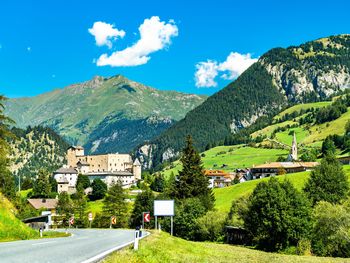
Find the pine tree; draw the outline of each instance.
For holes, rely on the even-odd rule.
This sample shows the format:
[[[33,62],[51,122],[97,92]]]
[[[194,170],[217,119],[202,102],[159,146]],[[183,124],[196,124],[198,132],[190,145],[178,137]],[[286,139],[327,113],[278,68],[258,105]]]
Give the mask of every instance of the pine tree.
[[[201,158],[199,154],[193,146],[192,137],[188,136],[186,140],[186,145],[182,152],[182,155],[180,159],[183,168],[179,173],[173,186],[171,192],[171,196],[179,200],[196,197],[200,198],[205,206],[208,210],[213,208],[215,199],[211,189],[208,187],[209,183],[208,179],[204,174]]]
[[[87,220],[88,220],[86,214],[87,203],[86,196],[85,196],[83,188],[79,185],[78,184],[76,195],[76,197],[74,201],[74,212],[77,216],[76,224],[79,226],[84,227],[86,227],[88,223]]]
[[[336,149],[335,145],[333,141],[330,137],[328,137],[323,141],[322,145],[322,149],[321,149],[323,156],[329,155],[333,155],[335,153]]]
[[[117,221],[115,226],[118,227],[126,227],[127,225],[127,216],[128,208],[126,200],[125,200],[127,197],[120,181],[117,181],[119,182],[113,184],[108,190],[106,195],[103,201],[103,208],[104,214],[111,217],[111,216],[115,216]]]
[[[72,201],[69,195],[65,192],[64,192],[59,195],[57,207],[57,212],[62,218],[62,226],[66,227],[67,226],[69,225],[69,218],[73,215],[74,209]]]
[[[141,193],[137,195],[134,205],[134,208],[132,212],[131,219],[131,227],[141,226],[142,222],[142,213],[145,212],[150,212],[152,216],[153,214],[153,208],[154,196],[152,192],[149,188],[147,188]],[[148,225],[153,225],[151,221]]]
[[[94,200],[98,200],[104,198],[107,191],[107,187],[106,183],[104,183],[101,179],[97,178],[98,179],[94,179],[91,185],[92,189],[91,199]]]
[[[339,203],[346,198],[349,191],[349,185],[347,177],[344,172],[343,168],[340,163],[335,157],[334,155],[328,155],[322,159],[321,164],[312,171],[310,176],[304,188],[306,194],[314,205],[315,204],[320,201],[326,201],[334,204]]]
[[[52,186],[51,188],[50,180],[49,179],[50,175],[47,170],[43,169],[40,169],[38,172],[38,177],[35,182],[33,188],[33,195],[31,196],[35,197],[48,198],[50,195]]]
[[[80,185],[83,189],[89,188],[87,187],[90,187],[90,180],[88,176],[86,175],[79,174],[78,176],[77,183],[77,189]]]

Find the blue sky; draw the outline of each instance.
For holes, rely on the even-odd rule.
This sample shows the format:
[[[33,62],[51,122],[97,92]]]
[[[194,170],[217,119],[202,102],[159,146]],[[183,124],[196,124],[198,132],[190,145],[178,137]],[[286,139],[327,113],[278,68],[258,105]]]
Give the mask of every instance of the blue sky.
[[[285,47],[326,36],[350,32],[350,21],[349,17],[350,1],[343,0],[323,1],[231,1],[227,0],[203,1],[103,1],[31,1],[1,0],[0,5],[0,93],[10,97],[32,96],[71,84],[87,80],[96,75],[109,76],[121,74],[131,79],[160,89],[202,94],[212,94],[225,86],[240,73],[242,63],[252,61],[273,47]],[[135,47],[140,39],[139,26],[152,23],[156,26],[166,27],[171,31],[159,46],[147,47],[147,36]],[[102,22],[116,30],[125,32],[124,36],[106,38],[103,45],[96,45],[95,36],[88,31],[98,21]],[[117,51],[122,51],[123,61],[114,67],[96,65],[99,58],[103,53],[109,57]],[[143,64],[135,65],[124,51],[127,47],[131,53],[142,53]],[[201,68],[206,78],[201,85],[195,78],[196,71]],[[214,69],[214,75],[210,75],[210,69]],[[169,31],[159,30],[164,33]]]

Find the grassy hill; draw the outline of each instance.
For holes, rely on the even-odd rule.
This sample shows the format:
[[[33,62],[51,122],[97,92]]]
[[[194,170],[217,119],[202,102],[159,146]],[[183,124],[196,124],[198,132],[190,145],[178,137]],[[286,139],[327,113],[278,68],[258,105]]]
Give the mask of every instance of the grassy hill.
[[[239,198],[247,195],[252,193],[257,184],[263,181],[269,180],[269,178],[260,179],[249,181],[231,186],[223,188],[218,188],[214,189],[215,198],[216,198],[215,206],[217,210],[224,212],[229,212],[232,202],[233,201]],[[309,176],[310,172],[299,172],[301,173],[288,174],[281,176],[276,177],[281,180],[287,179],[291,181],[294,186],[299,190],[301,190],[306,182]],[[343,166],[345,171],[348,177],[350,183],[350,166],[348,165]]]
[[[130,248],[119,251],[106,258],[103,263],[118,263],[131,262],[154,263],[159,262],[163,263],[168,262],[181,262],[185,263],[190,262],[196,263],[203,262],[213,263],[228,262],[253,263],[278,263],[282,262],[287,263],[317,263],[350,262],[350,259],[336,258],[327,258],[308,256],[303,256],[287,255],[272,253],[268,253],[243,247],[205,242],[193,242],[170,236],[169,234],[163,232],[161,233],[153,232],[152,235],[141,241],[139,249],[136,253]]]
[[[350,119],[350,107],[348,107],[347,112],[343,113],[340,117],[334,120],[320,124],[310,123],[299,125],[299,120],[307,116],[309,113],[299,113],[303,110],[311,109],[312,108],[317,109],[328,106],[333,102],[330,101],[324,101],[326,102],[321,102],[296,105],[287,109],[274,117],[274,121],[277,122],[253,133],[251,137],[256,138],[262,136],[271,137],[276,130],[274,139],[285,144],[291,145],[292,138],[291,133],[296,132],[298,144],[302,144],[306,146],[320,146],[320,144],[327,136],[335,134],[343,135],[345,131],[345,125]],[[295,118],[280,122],[277,121],[288,114],[292,114],[297,113]],[[287,129],[283,131],[277,131],[277,129],[285,128]],[[293,128],[287,128],[288,126]],[[298,127],[293,127],[294,125]]]
[[[232,171],[237,168],[244,168],[251,167],[254,165],[263,164],[261,163],[276,161],[279,156],[287,156],[288,151],[283,149],[275,149],[255,148],[244,145],[238,145],[234,146],[219,146],[211,149],[202,153],[202,158],[203,164],[205,169],[220,169],[230,171]],[[162,172],[167,178],[173,171],[175,175],[181,169],[181,165],[178,161],[176,161],[162,171]],[[227,165],[224,168],[223,165]]]
[[[38,237],[38,233],[24,224],[18,219],[14,216],[15,209],[11,203],[0,193],[0,242],[3,241],[24,240]]]

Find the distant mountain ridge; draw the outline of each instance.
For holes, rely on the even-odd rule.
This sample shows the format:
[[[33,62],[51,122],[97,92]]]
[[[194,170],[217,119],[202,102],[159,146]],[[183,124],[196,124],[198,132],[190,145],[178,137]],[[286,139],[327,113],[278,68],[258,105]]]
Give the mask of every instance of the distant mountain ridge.
[[[324,38],[308,42],[299,46],[294,46],[287,48],[276,48],[272,49],[260,57],[258,61],[245,71],[240,77],[224,88],[208,98],[205,102],[187,114],[185,118],[175,124],[155,139],[139,148],[137,152],[145,167],[154,167],[163,162],[176,158],[183,146],[184,138],[189,134],[194,137],[195,146],[201,151],[211,145],[228,140],[239,131],[243,130],[262,118],[270,118],[289,105],[300,103],[324,100],[337,93],[350,88],[350,35],[346,34]]]
[[[41,125],[51,127],[72,144],[80,144],[86,146],[87,150],[94,153],[107,152],[126,152],[131,150],[136,146],[152,138],[169,127],[175,122],[183,118],[185,114],[203,102],[207,97],[190,94],[186,94],[174,91],[161,91],[130,80],[120,75],[108,78],[97,76],[91,80],[78,84],[74,84],[62,89],[57,89],[38,96],[27,98],[10,99],[6,104],[6,114],[16,121],[18,127],[24,128],[30,125]]]

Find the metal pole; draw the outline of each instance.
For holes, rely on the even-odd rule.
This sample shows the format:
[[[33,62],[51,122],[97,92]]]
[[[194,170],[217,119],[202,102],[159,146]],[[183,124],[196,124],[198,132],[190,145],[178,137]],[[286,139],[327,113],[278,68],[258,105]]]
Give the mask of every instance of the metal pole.
[[[173,236],[173,216],[171,216],[171,236]]]
[[[21,180],[20,175],[18,175],[19,179],[19,184],[18,187],[20,193],[21,190]]]
[[[155,216],[155,229],[157,229],[157,216]]]
[[[144,211],[142,214],[142,229],[144,229]]]

